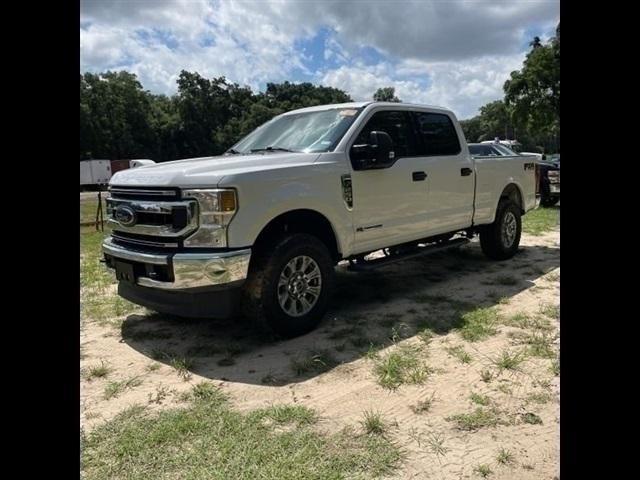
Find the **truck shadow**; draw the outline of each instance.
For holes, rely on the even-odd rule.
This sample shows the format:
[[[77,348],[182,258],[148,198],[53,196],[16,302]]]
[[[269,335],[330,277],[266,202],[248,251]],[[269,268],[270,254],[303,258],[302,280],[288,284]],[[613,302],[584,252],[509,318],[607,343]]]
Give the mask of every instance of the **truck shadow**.
[[[513,259],[502,262],[490,261],[483,256],[477,243],[473,242],[457,251],[404,261],[367,274],[349,272],[339,266],[332,306],[321,325],[311,333],[294,339],[285,340],[277,338],[263,328],[239,318],[222,321],[178,318],[154,313],[128,316],[122,325],[122,339],[131,347],[154,360],[172,366],[181,365],[194,374],[211,379],[251,384],[279,386],[301,382],[339,366],[360,359],[371,350],[382,349],[399,339],[411,337],[427,327],[437,334],[445,334],[462,325],[461,315],[470,310],[498,304],[535,285],[533,281],[560,266],[560,247],[542,246],[523,246]]]

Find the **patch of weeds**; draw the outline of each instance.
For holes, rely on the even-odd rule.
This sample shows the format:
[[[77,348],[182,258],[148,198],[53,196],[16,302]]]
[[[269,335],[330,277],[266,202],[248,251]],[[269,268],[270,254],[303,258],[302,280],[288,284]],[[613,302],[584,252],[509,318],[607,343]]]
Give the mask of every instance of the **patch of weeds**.
[[[415,414],[420,414],[429,412],[433,404],[435,397],[435,391],[431,396],[419,401],[415,405],[411,405],[410,408]]]
[[[448,354],[458,359],[462,364],[468,364],[472,361],[472,357],[469,353],[465,351],[464,347],[457,345],[459,346],[448,347],[445,349]]]
[[[505,370],[515,371],[519,370],[520,366],[525,359],[525,355],[523,351],[516,352],[512,352],[508,350],[503,350],[500,356],[493,358],[492,362],[500,371]]]
[[[501,383],[497,388],[499,391],[505,394],[510,395],[513,393],[511,389],[508,384],[504,383]]]
[[[488,396],[476,393],[472,393],[470,396],[470,399],[473,403],[484,406],[488,406],[491,402],[489,397]]]
[[[533,356],[541,358],[554,358],[556,355],[553,346],[555,338],[552,336],[544,332],[535,332],[525,337],[524,342],[529,346],[528,353]]]
[[[311,352],[306,356],[301,358],[299,357],[291,359],[291,368],[296,376],[300,376],[312,373],[322,373],[327,371],[336,366],[338,363],[328,350],[317,350]]]
[[[541,314],[551,318],[558,319],[560,315],[560,307],[559,305],[549,304],[542,304],[540,307],[539,311]]]
[[[191,358],[185,357],[173,357],[170,362],[170,364],[177,372],[180,377],[185,381],[190,380],[192,376],[190,371],[194,366],[194,362]]]
[[[522,414],[522,421],[525,423],[534,425],[543,423],[541,418],[537,415],[536,414],[531,412],[527,412],[527,413]]]
[[[430,433],[427,439],[427,445],[430,451],[438,457],[443,456],[450,450],[444,446],[444,438],[441,434],[437,433]]]
[[[551,401],[553,397],[548,393],[544,392],[535,392],[530,394],[529,394],[526,399],[526,403],[530,403],[543,404],[547,403]]]
[[[126,390],[129,389],[134,388],[140,385],[142,381],[139,377],[135,376],[128,379],[117,382],[109,382],[105,387],[104,392],[104,396],[105,400],[109,400],[118,396]]]
[[[493,474],[493,472],[488,464],[481,464],[476,466],[475,465],[473,472],[480,476],[480,477],[485,478]]]
[[[493,379],[494,375],[490,370],[482,370],[480,374],[481,376],[481,380],[486,383],[488,383]]]
[[[471,413],[458,414],[447,417],[446,420],[454,422],[457,428],[464,431],[475,431],[482,428],[495,426],[502,423],[497,410],[482,407],[478,407]]]
[[[530,327],[530,316],[523,312],[517,312],[509,317],[502,322],[507,325],[523,329]]]
[[[424,343],[429,344],[433,338],[434,334],[432,330],[428,328],[424,328],[426,329],[422,329],[418,334],[418,338]]]
[[[205,402],[219,404],[226,401],[226,396],[220,389],[211,383],[203,381],[193,386],[188,394],[187,399],[196,402]]]
[[[145,367],[147,371],[152,372],[159,370],[161,366],[160,365],[159,363],[155,363],[155,362],[150,364]]]
[[[88,367],[85,376],[86,381],[90,381],[95,378],[103,378],[107,376],[112,372],[112,368],[107,365],[104,361],[101,361],[100,365],[96,365]]]
[[[510,300],[510,298],[508,297],[500,297],[498,300],[498,304],[502,305],[506,305],[509,304]]]
[[[160,404],[166,399],[171,392],[166,386],[161,385],[156,388],[155,394],[149,392],[148,397],[149,403],[153,403]]]
[[[393,390],[406,383],[413,384],[422,384],[431,372],[428,366],[423,363],[419,357],[420,351],[418,347],[411,345],[403,345],[401,346],[396,346],[393,350],[382,357],[375,356],[374,360],[375,364],[374,369],[378,384],[385,388]]]
[[[268,419],[279,425],[283,425],[294,424],[298,426],[314,424],[317,420],[317,415],[313,410],[301,405],[276,405],[252,412],[252,416],[261,420]]]
[[[514,463],[514,455],[509,451],[503,448],[501,448],[498,452],[496,459],[497,463],[503,465],[509,465],[513,463]]]
[[[380,412],[366,411],[363,414],[363,420],[359,421],[362,427],[366,434],[383,435],[387,431],[388,427],[385,421],[384,421]]]
[[[559,359],[554,359],[556,360],[553,360],[550,366],[550,370],[552,374],[553,373],[554,376],[559,376],[560,374],[560,363]]]
[[[499,319],[498,313],[495,309],[489,308],[477,308],[461,315],[461,326],[459,332],[463,339],[473,342],[486,338],[497,333],[495,326]]]

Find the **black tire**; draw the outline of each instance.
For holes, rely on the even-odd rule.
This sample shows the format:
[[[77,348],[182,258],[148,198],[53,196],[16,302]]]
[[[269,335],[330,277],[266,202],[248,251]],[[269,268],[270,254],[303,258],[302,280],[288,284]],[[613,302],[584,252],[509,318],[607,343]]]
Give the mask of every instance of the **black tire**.
[[[314,236],[306,234],[292,234],[283,236],[258,250],[244,286],[243,309],[246,316],[265,324],[279,335],[290,338],[304,334],[312,330],[319,324],[327,310],[334,283],[334,263],[326,246]],[[320,292],[309,311],[299,316],[291,316],[279,302],[278,284],[282,274],[291,260],[302,256],[309,257],[314,261],[320,272]],[[292,309],[305,308],[300,301],[295,301]],[[293,304],[289,297],[289,306]],[[305,301],[312,297],[304,297]]]
[[[542,207],[548,208],[553,206],[557,204],[559,200],[559,197],[547,196],[542,196],[541,199],[540,203]]]
[[[492,224],[482,227],[480,234],[480,242],[482,251],[487,257],[497,260],[503,260],[511,258],[518,250],[522,229],[520,208],[514,203],[508,200],[502,200],[498,205],[495,220]],[[502,233],[507,219],[515,220],[515,236],[511,237],[511,242],[509,245],[509,236]]]

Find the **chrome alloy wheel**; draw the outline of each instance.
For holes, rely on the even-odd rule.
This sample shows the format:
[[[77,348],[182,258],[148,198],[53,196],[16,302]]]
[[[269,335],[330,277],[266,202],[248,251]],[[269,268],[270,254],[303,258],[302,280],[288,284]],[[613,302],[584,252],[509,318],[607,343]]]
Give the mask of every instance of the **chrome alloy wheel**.
[[[507,212],[505,216],[503,221],[501,235],[504,248],[510,248],[514,242],[516,236],[517,230],[517,221],[514,214],[511,212]]]
[[[291,316],[296,317],[302,316],[308,313],[316,303],[320,295],[322,286],[322,275],[318,264],[310,257],[302,255],[293,258],[286,264],[281,273],[278,283],[277,291],[279,303],[284,312]]]

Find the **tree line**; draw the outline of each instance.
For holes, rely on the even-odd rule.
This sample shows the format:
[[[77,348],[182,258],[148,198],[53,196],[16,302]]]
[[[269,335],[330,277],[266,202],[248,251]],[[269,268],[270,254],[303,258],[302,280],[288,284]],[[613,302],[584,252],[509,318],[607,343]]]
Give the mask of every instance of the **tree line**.
[[[100,158],[109,159],[149,158],[160,161],[221,154],[245,135],[274,116],[293,109],[316,105],[353,101],[348,93],[336,88],[303,83],[268,83],[264,92],[255,93],[248,87],[233,83],[222,77],[207,79],[196,73],[182,70],[177,81],[177,93],[171,96],[153,94],[143,88],[136,75],[125,71],[100,73],[85,73],[80,75],[80,159]],[[469,143],[496,138],[517,138],[525,148],[553,152],[559,151],[560,87],[559,69],[560,49],[559,25],[555,36],[545,45],[535,38],[521,70],[512,72],[504,86],[505,98],[480,107],[480,115],[460,122]],[[401,102],[392,86],[376,90],[373,100]]]

